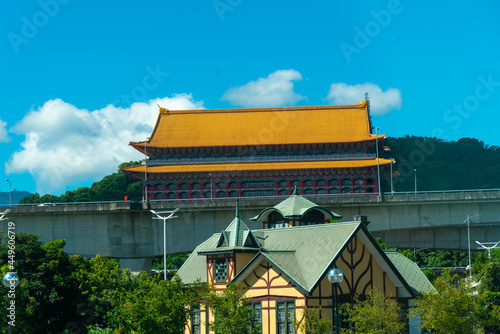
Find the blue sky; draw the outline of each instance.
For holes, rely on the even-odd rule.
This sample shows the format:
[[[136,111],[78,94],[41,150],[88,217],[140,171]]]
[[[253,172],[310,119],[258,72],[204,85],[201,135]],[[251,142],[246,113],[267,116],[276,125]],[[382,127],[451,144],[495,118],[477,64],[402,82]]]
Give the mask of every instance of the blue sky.
[[[497,18],[500,6],[497,1],[468,1],[440,2],[421,0],[395,0],[343,2],[333,0],[325,1],[196,0],[192,1],[120,1],[43,0],[39,1],[0,1],[0,161],[1,189],[8,192],[8,177],[14,189],[59,194],[80,186],[87,186],[116,170],[120,162],[142,159],[127,142],[142,140],[150,134],[158,113],[157,104],[170,109],[343,104],[359,103],[367,90],[371,98],[374,124],[387,136],[420,135],[455,140],[464,137],[475,137],[490,145],[500,145],[500,137],[497,133],[498,109],[500,102],[500,22]],[[303,124],[295,124],[297,133]]]

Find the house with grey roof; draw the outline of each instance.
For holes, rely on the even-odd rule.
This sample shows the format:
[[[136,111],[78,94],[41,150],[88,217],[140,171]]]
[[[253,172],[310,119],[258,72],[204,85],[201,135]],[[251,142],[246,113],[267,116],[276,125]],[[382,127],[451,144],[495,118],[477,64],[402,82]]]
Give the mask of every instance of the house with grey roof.
[[[273,208],[265,209],[252,220],[262,221],[265,228],[251,231],[240,218],[237,208],[235,217],[225,230],[213,235],[195,249],[177,274],[184,283],[202,282],[211,285],[217,290],[223,291],[228,284],[240,283],[247,288],[244,297],[249,298],[252,306],[256,309],[262,325],[262,333],[294,333],[293,318],[303,321],[303,309],[307,307],[322,307],[325,317],[331,317],[334,292],[334,287],[328,280],[328,272],[334,268],[340,269],[345,277],[338,287],[338,299],[340,303],[351,302],[354,297],[367,295],[371,290],[376,289],[406,308],[411,307],[411,301],[420,294],[434,289],[417,265],[396,251],[383,252],[367,229],[366,222],[361,219],[349,222],[329,223],[340,216],[325,208],[320,207],[300,196],[293,195]],[[185,333],[208,333],[206,326],[213,318],[211,311],[200,307],[192,318],[198,321],[187,324]]]

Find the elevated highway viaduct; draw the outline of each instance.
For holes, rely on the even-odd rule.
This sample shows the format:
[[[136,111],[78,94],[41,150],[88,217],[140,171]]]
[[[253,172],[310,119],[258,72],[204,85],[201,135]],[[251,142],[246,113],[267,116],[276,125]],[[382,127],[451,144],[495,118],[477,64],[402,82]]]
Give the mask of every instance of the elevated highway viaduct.
[[[168,202],[133,203],[129,202],[76,204],[51,206],[14,206],[8,215],[9,219],[0,222],[0,230],[7,231],[7,221],[14,221],[16,233],[24,232],[40,234],[43,242],[55,239],[66,239],[66,252],[92,257],[98,254],[119,258],[122,266],[137,270],[150,268],[152,257],[163,255],[163,221],[155,219],[148,209],[163,210],[181,209],[176,214],[177,218],[167,221],[167,253],[189,252],[213,233],[222,231],[234,218],[236,202],[232,199],[216,199]],[[400,248],[468,249],[467,217],[470,216],[470,232],[471,248],[476,249],[475,239],[481,242],[500,241],[500,191],[483,191],[379,195],[307,196],[310,200],[343,216],[340,221],[352,221],[354,215],[366,215],[370,223],[368,227],[375,237],[379,237],[390,246],[395,245]],[[276,205],[285,198],[242,198],[240,202],[240,216],[251,229],[262,228],[261,224],[249,221],[250,217],[257,215],[262,209]],[[1,213],[7,208],[0,208]]]

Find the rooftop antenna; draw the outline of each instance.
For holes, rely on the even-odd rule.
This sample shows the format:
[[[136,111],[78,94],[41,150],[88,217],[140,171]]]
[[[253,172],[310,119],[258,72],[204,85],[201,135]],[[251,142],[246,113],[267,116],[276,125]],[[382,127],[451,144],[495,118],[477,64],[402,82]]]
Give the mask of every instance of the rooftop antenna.
[[[236,199],[236,218],[239,218],[239,199]]]
[[[295,184],[294,190],[292,194],[292,195],[296,195],[297,186]]]

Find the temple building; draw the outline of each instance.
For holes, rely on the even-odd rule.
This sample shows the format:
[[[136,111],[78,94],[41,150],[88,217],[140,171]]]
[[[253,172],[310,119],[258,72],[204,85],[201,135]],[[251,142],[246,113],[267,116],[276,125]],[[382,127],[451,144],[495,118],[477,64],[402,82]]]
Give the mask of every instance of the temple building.
[[[377,168],[386,168],[391,162],[387,159],[379,159],[377,153],[389,149],[383,146],[384,134],[373,134],[369,111],[369,100],[357,104],[350,105],[270,108],[257,108],[198,110],[168,110],[161,107],[153,133],[147,141],[130,142],[130,145],[148,157],[141,165],[122,167],[121,171],[143,182],[145,199],[154,200],[266,196],[290,196],[295,190],[298,195],[363,193],[378,193]]]
[[[241,284],[245,289],[243,296],[256,311],[255,321],[260,325],[262,334],[295,334],[294,318],[300,325],[304,320],[304,308],[322,307],[321,316],[331,319],[334,299],[334,287],[328,280],[328,272],[334,268],[342,270],[343,280],[337,287],[339,304],[352,303],[355,296],[363,298],[372,290],[376,290],[400,305],[402,309],[402,321],[406,323],[406,314],[413,305],[413,300],[421,294],[436,291],[415,263],[396,251],[383,251],[368,231],[366,219],[360,215],[350,222],[326,223],[318,221],[314,224],[267,225],[264,229],[252,230],[244,223],[236,208],[236,214],[225,230],[210,237],[195,249],[177,273],[184,284],[198,283],[207,284],[222,294],[229,284]],[[307,200],[301,196],[294,195],[281,203],[260,213],[255,219],[269,223],[270,216],[279,211],[282,216],[293,213],[291,221],[306,221],[308,213],[315,212],[326,217],[335,217],[336,214]],[[183,333],[209,333],[208,326],[214,319],[213,310],[202,305],[193,305],[191,317]],[[420,333],[418,318],[411,318],[406,324],[405,333]],[[340,326],[347,328],[353,325],[343,320]]]

